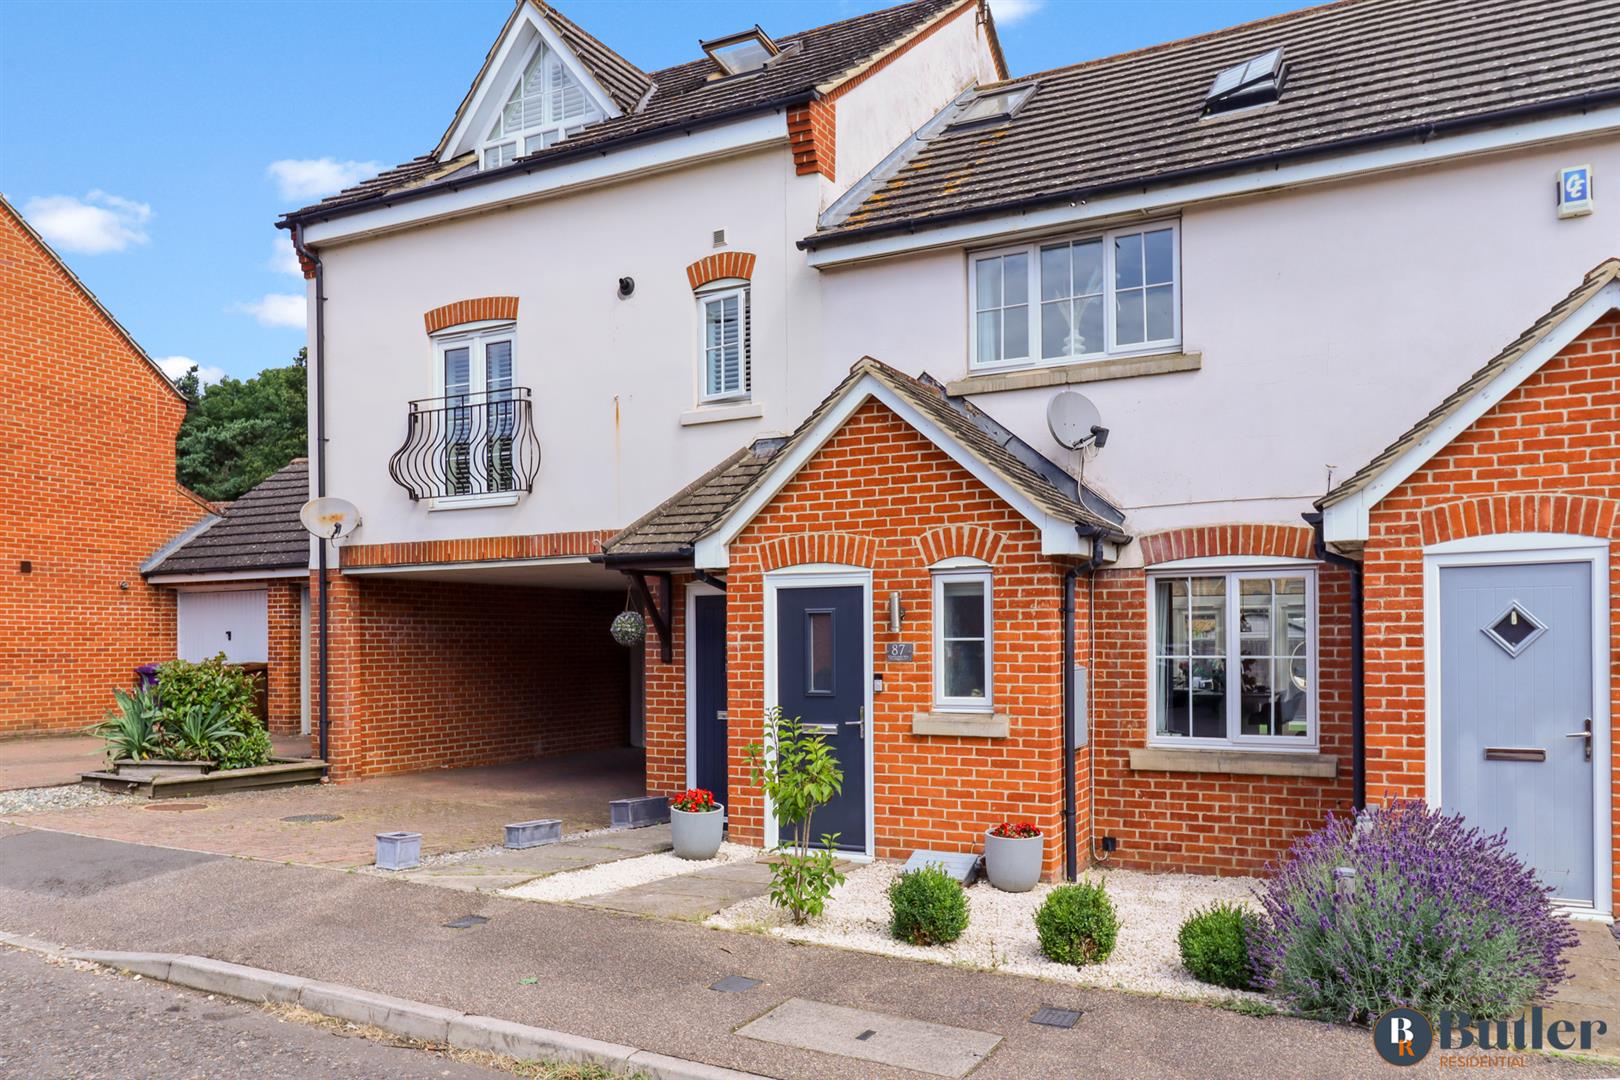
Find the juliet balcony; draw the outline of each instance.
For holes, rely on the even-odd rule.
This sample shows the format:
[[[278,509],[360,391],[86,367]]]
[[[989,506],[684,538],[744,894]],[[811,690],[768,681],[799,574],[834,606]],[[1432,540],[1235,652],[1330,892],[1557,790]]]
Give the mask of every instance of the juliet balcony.
[[[410,401],[405,442],[390,458],[389,474],[414,500],[488,496],[532,491],[541,461],[540,443],[533,424],[531,390],[523,386]]]

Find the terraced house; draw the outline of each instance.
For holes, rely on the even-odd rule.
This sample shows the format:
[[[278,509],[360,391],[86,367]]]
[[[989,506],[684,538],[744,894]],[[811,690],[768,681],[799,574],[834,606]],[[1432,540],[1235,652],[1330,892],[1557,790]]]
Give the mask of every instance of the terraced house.
[[[700,785],[724,793],[735,838],[770,843],[776,830],[742,763],[771,706],[820,725],[847,776],[826,823],[853,858],[976,848],[989,824],[1023,818],[1044,828],[1054,876],[1091,862],[1220,873],[1253,870],[1331,812],[1368,800],[1422,795],[1502,829],[1566,901],[1600,916],[1613,910],[1608,546],[1615,504],[1617,230],[1597,179],[1620,171],[1620,11],[1596,0],[1348,0],[1122,56],[1011,78],[981,4],[925,0],[793,35],[759,28],[712,38],[694,63],[645,74],[550,7],[523,0],[434,152],[286,219],[311,273],[311,331],[317,347],[315,487],[358,504],[365,524],[335,552],[329,594],[329,752],[348,774],[644,743],[649,793]],[[606,632],[629,598],[651,627],[645,649],[627,653]]]

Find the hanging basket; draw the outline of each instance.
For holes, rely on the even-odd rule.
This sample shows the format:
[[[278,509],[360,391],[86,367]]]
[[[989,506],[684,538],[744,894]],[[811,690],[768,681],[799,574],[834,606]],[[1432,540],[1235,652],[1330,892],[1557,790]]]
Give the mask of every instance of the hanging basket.
[[[626,610],[617,615],[612,622],[610,629],[613,639],[622,646],[632,648],[642,643],[646,636],[646,626],[644,617],[638,611]]]

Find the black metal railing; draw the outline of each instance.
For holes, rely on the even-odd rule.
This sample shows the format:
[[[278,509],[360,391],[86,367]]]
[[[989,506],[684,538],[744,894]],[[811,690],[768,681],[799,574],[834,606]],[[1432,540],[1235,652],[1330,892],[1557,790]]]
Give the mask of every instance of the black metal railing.
[[[415,499],[532,491],[541,460],[540,444],[533,426],[531,392],[528,388],[513,388],[410,401],[406,441],[389,461],[389,475]]]

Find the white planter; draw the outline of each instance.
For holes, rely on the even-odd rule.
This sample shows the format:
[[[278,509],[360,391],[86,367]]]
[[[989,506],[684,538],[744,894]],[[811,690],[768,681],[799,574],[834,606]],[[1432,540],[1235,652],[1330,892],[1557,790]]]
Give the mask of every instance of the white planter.
[[[703,812],[687,812],[671,807],[669,811],[674,854],[683,859],[700,860],[712,859],[717,853],[723,837],[724,811],[717,803],[714,810]]]
[[[1028,892],[1040,881],[1043,858],[1045,836],[1027,837],[998,837],[987,832],[985,842],[985,859],[987,876],[991,884],[999,890],[1011,892]]]

